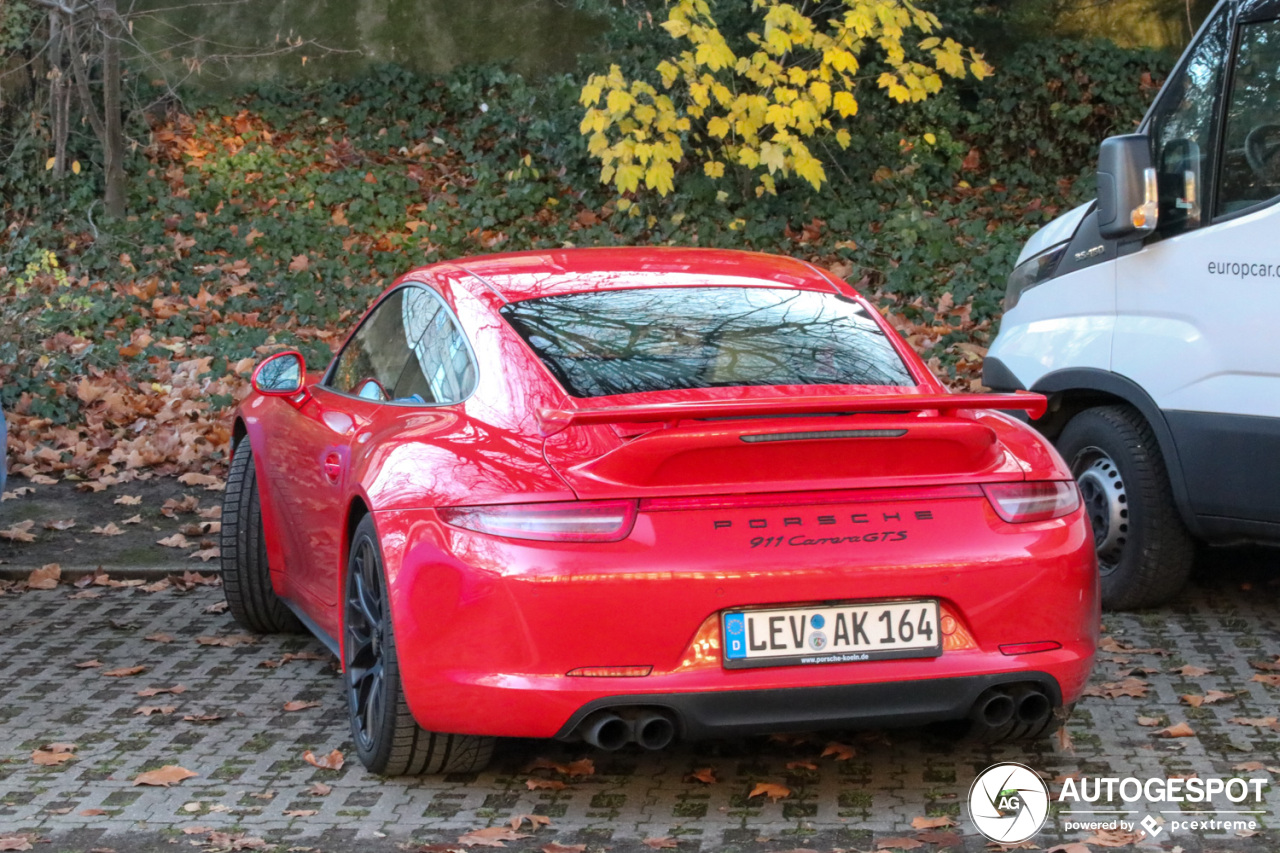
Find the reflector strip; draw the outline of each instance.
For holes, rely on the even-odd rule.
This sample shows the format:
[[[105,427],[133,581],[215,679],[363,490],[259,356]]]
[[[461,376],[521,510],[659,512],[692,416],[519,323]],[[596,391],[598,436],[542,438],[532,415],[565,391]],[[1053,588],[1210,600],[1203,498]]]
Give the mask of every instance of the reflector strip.
[[[751,443],[821,439],[899,437],[906,433],[907,429],[855,429],[853,430],[833,430],[781,433],[743,435],[739,436],[742,441]]]
[[[650,666],[633,666],[611,667],[606,666],[577,668],[568,672],[567,675],[573,677],[644,677],[649,675],[654,667]]]
[[[711,496],[680,498],[643,498],[640,502],[640,509],[645,512],[701,509],[778,507],[875,502],[937,500],[980,497],[983,493],[981,487],[976,485],[956,485],[952,486],[913,486],[864,489],[724,496]]]
[[[1054,650],[1062,648],[1061,644],[1055,641],[1041,641],[1039,642],[1016,644],[1004,644],[999,646],[1000,651],[1005,655],[1012,656]]]

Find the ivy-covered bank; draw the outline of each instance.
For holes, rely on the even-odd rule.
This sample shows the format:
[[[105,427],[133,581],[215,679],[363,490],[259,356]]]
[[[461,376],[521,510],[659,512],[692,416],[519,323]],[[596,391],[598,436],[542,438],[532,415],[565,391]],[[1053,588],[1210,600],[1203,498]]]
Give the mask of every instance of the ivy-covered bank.
[[[341,335],[392,276],[412,266],[462,255],[563,246],[658,244],[734,247],[795,255],[824,264],[876,298],[936,370],[963,389],[976,383],[982,352],[994,333],[1006,277],[1023,241],[1045,221],[1091,195],[1096,145],[1106,135],[1132,129],[1163,75],[1162,59],[1101,43],[1033,42],[996,61],[993,79],[953,86],[922,105],[896,105],[869,88],[848,150],[819,139],[830,181],[819,194],[801,181],[779,181],[777,195],[757,197],[753,178],[711,180],[692,170],[678,176],[673,194],[616,197],[585,150],[578,94],[589,71],[532,82],[494,68],[464,70],[436,79],[386,67],[363,79],[302,89],[262,89],[222,102],[162,103],[131,126],[129,218],[105,221],[92,167],[54,184],[40,132],[22,133],[0,176],[0,401],[11,416],[11,458],[18,473],[71,475],[108,483],[150,471],[215,470],[225,462],[226,418],[254,360],[280,346],[299,347],[313,365],[325,363]],[[617,49],[633,65],[644,63],[657,36],[643,33]],[[72,137],[72,155],[88,165],[94,156],[87,139]],[[618,27],[650,27],[640,15]]]

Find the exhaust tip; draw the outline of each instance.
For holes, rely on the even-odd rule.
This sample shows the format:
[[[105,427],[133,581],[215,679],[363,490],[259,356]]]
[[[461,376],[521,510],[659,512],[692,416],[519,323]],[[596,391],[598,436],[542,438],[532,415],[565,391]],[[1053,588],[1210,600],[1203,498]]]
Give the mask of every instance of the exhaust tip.
[[[1020,722],[1030,725],[1041,725],[1047,720],[1052,710],[1050,700],[1040,691],[1028,690],[1017,697],[1017,716]]]
[[[1014,699],[1006,693],[993,691],[978,699],[971,713],[971,717],[976,721],[989,728],[998,728],[1007,724],[1012,720],[1017,709]]]
[[[636,740],[639,745],[648,750],[661,750],[671,743],[675,735],[675,724],[666,714],[648,712],[638,715],[633,724]]]
[[[632,726],[615,714],[605,712],[595,715],[587,719],[581,726],[581,736],[589,745],[608,751],[615,751],[626,745],[632,738]]]

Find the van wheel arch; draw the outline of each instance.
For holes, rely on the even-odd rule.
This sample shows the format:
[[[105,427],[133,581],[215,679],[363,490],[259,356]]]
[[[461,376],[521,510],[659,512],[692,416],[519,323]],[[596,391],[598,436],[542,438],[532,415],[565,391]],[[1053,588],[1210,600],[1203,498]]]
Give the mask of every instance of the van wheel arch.
[[[1173,436],[1161,410],[1141,386],[1122,375],[1097,369],[1069,369],[1046,374],[1030,390],[1044,394],[1049,398],[1049,409],[1042,418],[1032,422],[1033,427],[1055,442],[1072,418],[1090,408],[1114,405],[1126,405],[1137,411],[1151,429],[1165,464],[1174,502],[1181,520],[1193,537],[1203,539],[1203,534],[1192,511],[1181,462]]]

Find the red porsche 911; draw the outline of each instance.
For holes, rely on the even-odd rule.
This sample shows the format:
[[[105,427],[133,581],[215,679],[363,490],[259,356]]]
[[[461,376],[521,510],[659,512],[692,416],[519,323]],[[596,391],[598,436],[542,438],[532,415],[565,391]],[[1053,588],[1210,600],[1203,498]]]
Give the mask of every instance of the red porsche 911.
[[[501,255],[436,264],[407,272],[372,306],[322,375],[309,375],[298,352],[273,354],[256,369],[252,393],[237,411],[222,527],[222,569],[229,610],[244,627],[261,632],[309,629],[340,656],[355,750],[369,770],[386,774],[477,770],[487,763],[497,737],[558,738],[614,750],[630,743],[656,750],[679,738],[957,721],[989,740],[1037,737],[1055,729],[1085,687],[1098,637],[1099,593],[1092,535],[1070,472],[1046,440],[1004,410],[1042,411],[1038,394],[950,395],[869,303],[843,281],[801,260],[740,252],[678,249],[589,249]]]

